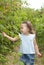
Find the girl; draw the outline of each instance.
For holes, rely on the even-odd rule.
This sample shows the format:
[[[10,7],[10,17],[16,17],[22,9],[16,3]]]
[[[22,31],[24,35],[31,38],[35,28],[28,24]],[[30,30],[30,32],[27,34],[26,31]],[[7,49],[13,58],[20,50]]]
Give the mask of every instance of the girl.
[[[17,36],[13,38],[9,36],[4,32],[2,33],[5,38],[6,36],[9,40],[14,41],[18,41],[16,40],[21,39],[20,49],[19,50],[21,54],[22,52],[22,57],[20,59],[24,64],[25,65],[34,65],[35,52],[39,57],[41,57],[41,53],[39,51],[36,41],[35,37],[36,35],[33,29],[32,25],[30,21],[26,21],[22,23],[20,29],[21,33],[18,33],[18,36]]]

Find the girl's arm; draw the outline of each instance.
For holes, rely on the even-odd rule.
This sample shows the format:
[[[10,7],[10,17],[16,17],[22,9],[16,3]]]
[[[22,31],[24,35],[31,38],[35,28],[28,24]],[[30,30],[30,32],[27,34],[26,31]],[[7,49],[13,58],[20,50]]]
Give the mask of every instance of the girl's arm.
[[[36,54],[40,57],[42,56],[40,52],[39,51],[38,46],[35,38],[34,40],[34,46]]]
[[[9,36],[4,32],[2,32],[3,36],[7,38],[12,41],[17,41],[19,38],[19,36],[17,36],[13,38]]]

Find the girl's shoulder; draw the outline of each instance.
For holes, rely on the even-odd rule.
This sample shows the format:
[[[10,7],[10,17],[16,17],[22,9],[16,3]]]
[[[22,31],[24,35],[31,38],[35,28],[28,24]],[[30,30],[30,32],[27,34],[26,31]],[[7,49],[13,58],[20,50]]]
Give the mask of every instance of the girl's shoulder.
[[[23,34],[19,33],[18,32],[18,36],[21,38]]]
[[[30,37],[34,39],[36,36],[36,34],[30,34]]]

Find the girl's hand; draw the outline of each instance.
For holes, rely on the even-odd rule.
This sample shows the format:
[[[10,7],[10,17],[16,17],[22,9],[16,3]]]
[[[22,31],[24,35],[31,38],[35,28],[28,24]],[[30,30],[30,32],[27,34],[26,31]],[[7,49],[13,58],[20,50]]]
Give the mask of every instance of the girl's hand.
[[[38,57],[42,57],[42,55],[39,51],[37,54]]]
[[[6,37],[6,33],[4,32],[2,32],[2,34],[5,38]]]

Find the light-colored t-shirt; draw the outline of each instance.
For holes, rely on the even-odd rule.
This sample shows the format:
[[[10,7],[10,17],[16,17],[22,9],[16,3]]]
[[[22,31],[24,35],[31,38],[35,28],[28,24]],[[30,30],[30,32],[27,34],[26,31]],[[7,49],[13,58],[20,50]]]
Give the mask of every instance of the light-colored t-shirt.
[[[34,42],[35,34],[31,34],[27,35],[21,34],[19,32],[19,36],[21,40],[21,42],[19,52],[25,54],[35,54],[34,44],[33,40]]]

